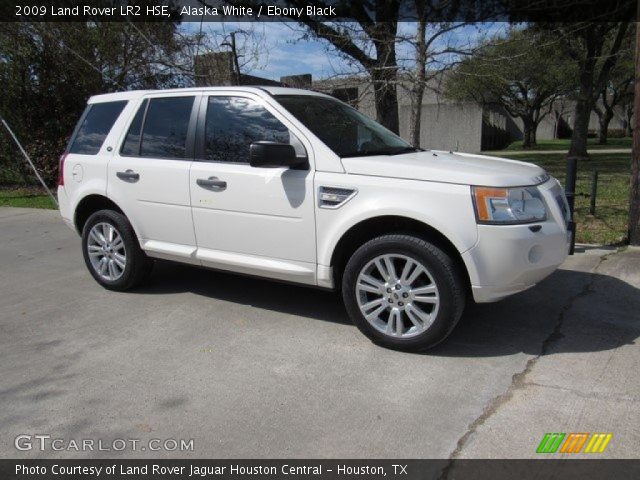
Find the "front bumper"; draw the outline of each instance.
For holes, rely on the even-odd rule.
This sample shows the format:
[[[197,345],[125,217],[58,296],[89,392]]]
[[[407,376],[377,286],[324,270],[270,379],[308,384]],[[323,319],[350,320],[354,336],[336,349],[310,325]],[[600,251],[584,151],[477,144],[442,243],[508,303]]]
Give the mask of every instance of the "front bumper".
[[[566,216],[557,198],[559,186],[553,179],[538,187],[545,198],[549,212],[549,218],[543,222],[527,225],[478,225],[478,239],[475,245],[462,255],[469,274],[474,300],[479,303],[493,302],[532,287],[553,272],[566,258],[569,252],[571,237]]]

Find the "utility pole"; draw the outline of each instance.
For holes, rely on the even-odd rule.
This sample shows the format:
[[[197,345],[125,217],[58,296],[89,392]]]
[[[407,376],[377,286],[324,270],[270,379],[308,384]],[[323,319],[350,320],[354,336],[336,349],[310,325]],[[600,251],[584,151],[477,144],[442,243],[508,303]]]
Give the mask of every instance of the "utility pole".
[[[631,245],[640,246],[640,0],[638,0],[636,16],[637,20],[636,25],[635,77],[634,82],[634,118],[633,141],[632,161],[630,185],[630,201],[629,224],[629,241]]]
[[[237,52],[236,47],[236,32],[231,32],[230,36],[231,38],[231,45],[230,43],[232,53],[233,61],[234,72],[236,84],[237,86],[241,85],[241,76]]]
[[[236,31],[230,33],[230,42],[225,41],[219,45],[224,46],[230,47],[231,51],[231,63],[232,61],[231,68],[233,72],[234,81],[236,86],[241,86],[241,74],[240,70],[237,50],[236,45]]]

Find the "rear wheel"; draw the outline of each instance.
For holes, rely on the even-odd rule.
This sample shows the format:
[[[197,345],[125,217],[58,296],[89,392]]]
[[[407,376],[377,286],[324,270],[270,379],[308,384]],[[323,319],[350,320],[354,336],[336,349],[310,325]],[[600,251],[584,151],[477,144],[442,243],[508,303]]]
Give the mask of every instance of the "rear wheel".
[[[411,235],[394,234],[378,237],[361,246],[353,255],[347,264],[343,277],[342,291],[345,305],[350,316],[361,331],[379,345],[402,350],[422,350],[432,347],[446,338],[459,320],[464,309],[465,297],[462,279],[455,263],[447,253],[431,243]]]
[[[144,281],[150,272],[154,262],[147,257],[140,247],[133,229],[126,217],[120,213],[112,210],[101,210],[92,214],[87,220],[83,228],[82,238],[83,254],[86,265],[94,279],[104,287],[111,290],[124,291],[135,287]]]

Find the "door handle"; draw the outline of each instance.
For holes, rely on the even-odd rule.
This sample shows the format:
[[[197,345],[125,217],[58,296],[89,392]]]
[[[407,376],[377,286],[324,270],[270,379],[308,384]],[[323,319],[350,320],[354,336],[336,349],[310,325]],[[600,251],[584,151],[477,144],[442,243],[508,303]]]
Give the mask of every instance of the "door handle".
[[[140,175],[132,170],[130,169],[125,170],[127,171],[122,172],[118,172],[117,171],[116,176],[120,179],[127,182],[134,183],[138,181],[140,177]]]
[[[213,176],[206,179],[201,178],[196,180],[196,182],[200,187],[216,191],[220,191],[225,190],[227,186],[227,182],[219,180],[217,177]]]

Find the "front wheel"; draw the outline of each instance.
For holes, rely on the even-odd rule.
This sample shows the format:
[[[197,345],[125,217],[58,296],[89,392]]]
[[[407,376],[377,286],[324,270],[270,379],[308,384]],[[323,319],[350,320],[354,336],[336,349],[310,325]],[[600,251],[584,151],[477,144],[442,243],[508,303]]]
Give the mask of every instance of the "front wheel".
[[[343,276],[342,293],[347,311],[358,328],[373,341],[383,346],[408,351],[424,350],[434,346],[448,336],[462,315],[465,303],[464,284],[457,266],[450,256],[432,243],[411,235],[393,234],[376,238],[362,245],[352,256],[348,262]]]
[[[153,261],[141,250],[132,226],[125,216],[118,212],[110,210],[100,210],[90,216],[84,226],[82,236],[82,244],[85,263],[94,279],[104,287],[111,290],[122,291],[128,290],[137,286],[147,277],[153,267]]]

